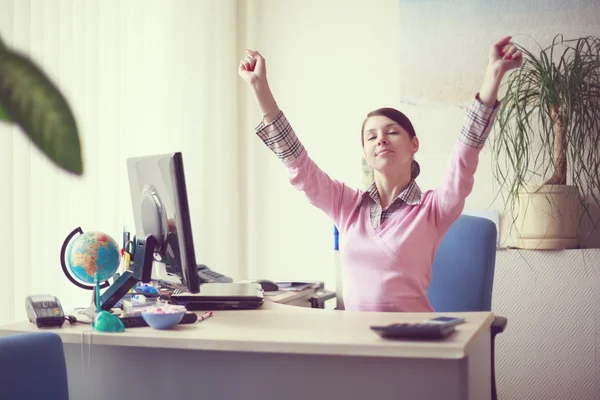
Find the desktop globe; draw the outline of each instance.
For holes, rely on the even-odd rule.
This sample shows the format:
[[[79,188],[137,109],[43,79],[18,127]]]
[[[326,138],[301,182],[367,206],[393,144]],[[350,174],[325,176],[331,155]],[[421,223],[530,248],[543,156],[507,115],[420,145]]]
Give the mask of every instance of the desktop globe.
[[[117,242],[107,234],[100,232],[85,232],[72,240],[67,251],[67,265],[73,275],[81,281],[89,284],[93,284],[97,281],[102,282],[107,280],[112,277],[119,267],[120,261],[120,253]]]
[[[106,311],[102,311],[100,305],[100,282],[106,281],[114,275],[120,265],[120,252],[116,241],[106,234],[101,232],[82,232],[80,228],[76,228],[67,238],[63,244],[63,254],[65,246],[68,242],[68,248],[66,254],[66,265],[62,264],[66,275],[66,266],[70,270],[71,274],[82,282],[92,285],[95,289],[96,315],[92,323],[93,329],[104,332],[121,332],[125,330],[123,323],[118,317]],[[86,288],[83,284],[72,281],[79,286]],[[72,237],[77,233],[81,234],[76,237]]]

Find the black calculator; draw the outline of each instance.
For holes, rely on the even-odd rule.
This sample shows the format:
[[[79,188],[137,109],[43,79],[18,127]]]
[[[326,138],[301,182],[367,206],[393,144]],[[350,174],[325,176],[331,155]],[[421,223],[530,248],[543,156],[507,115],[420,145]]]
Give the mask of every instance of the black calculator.
[[[385,326],[371,326],[371,329],[377,333],[383,338],[390,339],[443,339],[449,336],[456,329],[453,325],[420,322],[418,323],[396,323]]]

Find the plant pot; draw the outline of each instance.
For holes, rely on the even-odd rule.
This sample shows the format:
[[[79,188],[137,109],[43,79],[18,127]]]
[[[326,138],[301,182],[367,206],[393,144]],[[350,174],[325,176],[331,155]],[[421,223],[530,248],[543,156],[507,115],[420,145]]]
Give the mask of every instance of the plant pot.
[[[526,249],[562,249],[575,248],[579,246],[578,233],[578,228],[581,206],[576,185],[543,185],[537,191],[527,192],[520,192],[516,206],[516,223],[518,238],[518,247]]]

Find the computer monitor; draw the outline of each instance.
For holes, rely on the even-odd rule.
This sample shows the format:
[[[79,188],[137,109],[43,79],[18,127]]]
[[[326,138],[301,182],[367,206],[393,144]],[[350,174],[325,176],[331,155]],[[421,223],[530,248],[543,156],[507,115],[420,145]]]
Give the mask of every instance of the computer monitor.
[[[155,252],[157,259],[166,264],[168,272],[180,278],[182,284],[191,293],[200,293],[200,283],[194,248],[182,154],[178,152],[131,158],[127,159],[127,165],[136,236],[153,235],[157,241]]]

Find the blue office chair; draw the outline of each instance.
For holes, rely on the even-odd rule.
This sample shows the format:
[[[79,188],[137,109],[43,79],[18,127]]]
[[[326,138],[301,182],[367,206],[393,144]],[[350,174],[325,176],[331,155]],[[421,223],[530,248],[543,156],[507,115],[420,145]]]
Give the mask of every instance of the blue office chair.
[[[497,232],[495,224],[488,219],[466,215],[461,215],[451,226],[439,246],[432,268],[432,277],[428,293],[430,303],[436,312],[464,312],[491,311],[492,293],[495,265]],[[496,316],[491,328],[491,346],[492,400],[497,399],[495,376],[495,336],[505,330],[507,323],[507,318]]]
[[[62,341],[57,334],[49,332],[37,332],[12,335],[0,338],[0,386],[1,390],[0,397],[4,399],[18,400],[33,399],[58,400],[68,400],[68,392],[67,373]]]

